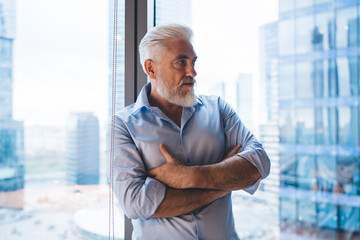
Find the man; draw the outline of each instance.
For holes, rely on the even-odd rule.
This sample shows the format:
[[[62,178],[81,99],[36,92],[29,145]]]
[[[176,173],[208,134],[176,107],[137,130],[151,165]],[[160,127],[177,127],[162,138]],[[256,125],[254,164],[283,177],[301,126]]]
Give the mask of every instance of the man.
[[[260,181],[269,174],[270,162],[262,146],[244,126],[232,108],[218,97],[196,96],[194,90],[196,72],[194,67],[197,57],[191,43],[192,31],[188,28],[178,24],[158,26],[149,31],[142,40],[139,47],[141,64],[152,82],[145,85],[141,91],[136,102],[117,113],[115,123],[115,160],[114,164],[115,182],[114,190],[119,202],[127,216],[132,219],[134,239],[239,239],[234,226],[231,198],[231,191],[241,189],[253,194],[256,190]]]

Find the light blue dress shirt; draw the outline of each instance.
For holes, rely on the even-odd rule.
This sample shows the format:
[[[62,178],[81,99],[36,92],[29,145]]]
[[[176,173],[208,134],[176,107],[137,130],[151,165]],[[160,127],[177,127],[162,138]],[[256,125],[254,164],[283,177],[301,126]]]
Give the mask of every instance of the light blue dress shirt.
[[[238,116],[230,106],[218,97],[198,96],[196,104],[192,107],[184,107],[181,120],[181,128],[177,125],[156,107],[149,106],[148,97],[152,85],[149,83],[144,86],[135,103],[119,111],[115,117],[114,148],[114,172],[115,184],[114,188],[115,194],[126,215],[131,218],[134,229],[133,234],[133,239],[170,239],[174,240],[195,239],[240,239],[236,233],[232,209],[231,194],[217,200],[205,207],[188,214],[170,218],[151,218],[164,198],[166,186],[160,182],[147,176],[147,170],[162,165],[166,161],[159,148],[160,143],[164,143],[176,159],[189,166],[196,165],[206,165],[220,162],[231,147],[240,144],[243,150],[238,155],[246,159],[254,165],[260,173],[263,180],[270,172],[270,161],[262,146],[244,126]],[[251,194],[255,192],[260,182],[260,178],[255,184],[244,190]]]

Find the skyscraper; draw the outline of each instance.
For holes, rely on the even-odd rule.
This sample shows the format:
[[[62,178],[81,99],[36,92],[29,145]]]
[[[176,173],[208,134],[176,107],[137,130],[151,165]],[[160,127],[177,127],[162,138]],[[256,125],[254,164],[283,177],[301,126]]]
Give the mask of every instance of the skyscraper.
[[[278,102],[278,27],[277,23],[270,23],[260,28],[260,90],[261,92],[260,97],[261,99],[259,117],[259,137],[266,150],[268,155],[271,160],[271,171],[269,176],[263,180],[260,188],[267,197],[267,204],[272,205],[275,209],[279,209],[279,136],[278,117],[279,113]]]
[[[280,142],[279,146],[280,186],[280,218],[281,236],[285,239],[293,239],[299,236],[312,239],[356,239],[360,237],[360,192],[359,173],[360,145],[359,106],[360,84],[358,71],[360,60],[359,56],[360,38],[358,34],[359,24],[359,1],[323,0],[307,1],[297,0],[291,1],[279,0],[279,16],[277,37],[278,55],[278,72],[279,98],[278,105],[279,117],[278,121]],[[264,27],[268,29],[273,25],[268,25]]]
[[[85,113],[71,113],[67,122],[67,133],[66,156],[67,161],[66,163],[67,183],[70,185],[80,185],[99,184],[99,123],[97,118],[91,113],[83,112]]]
[[[13,120],[13,107],[12,103],[13,95],[13,43],[15,36],[15,1],[11,0],[0,0],[0,206],[19,207],[23,206],[24,171],[24,137],[23,122]]]

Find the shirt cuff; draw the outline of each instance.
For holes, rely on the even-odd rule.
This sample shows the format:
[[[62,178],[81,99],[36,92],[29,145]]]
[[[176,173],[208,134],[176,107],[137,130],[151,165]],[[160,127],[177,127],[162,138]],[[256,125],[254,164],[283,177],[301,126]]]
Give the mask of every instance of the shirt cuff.
[[[148,177],[147,177],[145,181],[143,189],[145,198],[143,200],[142,208],[138,209],[137,212],[138,215],[145,219],[149,219],[156,211],[159,206],[165,197],[166,187],[165,185],[158,181],[152,178]]]
[[[244,189],[243,190],[248,193],[252,195],[255,193],[260,184],[261,178],[259,178],[254,184],[249,187],[248,187]]]
[[[265,156],[261,158],[257,155],[261,154],[261,151],[256,151],[255,149],[251,149],[237,154],[239,156],[245,159],[250,162],[250,163],[256,167],[261,176],[254,184],[244,189],[242,189],[252,195],[255,193],[260,184],[260,181],[266,177],[269,173],[270,168],[269,164],[270,162],[267,156]]]

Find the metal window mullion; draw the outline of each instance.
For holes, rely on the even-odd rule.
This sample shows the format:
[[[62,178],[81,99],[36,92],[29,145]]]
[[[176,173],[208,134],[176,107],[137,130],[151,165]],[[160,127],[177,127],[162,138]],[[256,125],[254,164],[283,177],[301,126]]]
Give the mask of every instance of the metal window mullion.
[[[137,96],[142,88],[146,84],[147,80],[146,74],[143,71],[139,59],[139,54],[138,47],[141,40],[150,27],[154,26],[154,4],[155,0],[125,0],[125,77],[124,81],[125,91],[125,106],[129,105],[136,101]],[[125,216],[125,240],[130,240],[132,236],[132,227],[131,220]]]

